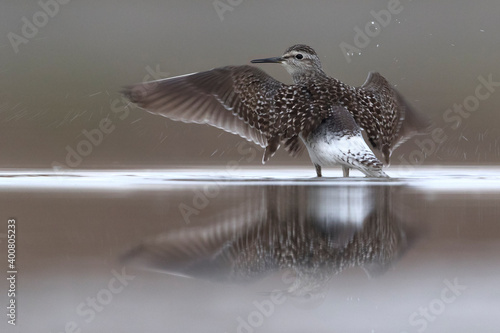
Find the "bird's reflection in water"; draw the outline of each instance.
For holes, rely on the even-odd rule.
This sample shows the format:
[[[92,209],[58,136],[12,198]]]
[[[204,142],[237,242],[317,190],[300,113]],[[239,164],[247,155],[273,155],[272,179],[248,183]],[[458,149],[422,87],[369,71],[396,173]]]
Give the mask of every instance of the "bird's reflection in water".
[[[383,273],[409,246],[409,232],[392,208],[399,189],[395,187],[381,186],[366,186],[357,184],[342,186],[273,186],[236,188],[232,187],[225,189],[245,197],[244,203],[236,209],[229,209],[203,221],[201,226],[183,229],[156,236],[145,241],[126,255],[127,262],[171,274],[200,278],[208,278],[220,281],[245,281],[260,278],[269,273],[287,270],[293,272],[293,282],[286,287],[288,295],[306,298],[318,293],[331,277],[350,267],[361,267],[370,275]]]

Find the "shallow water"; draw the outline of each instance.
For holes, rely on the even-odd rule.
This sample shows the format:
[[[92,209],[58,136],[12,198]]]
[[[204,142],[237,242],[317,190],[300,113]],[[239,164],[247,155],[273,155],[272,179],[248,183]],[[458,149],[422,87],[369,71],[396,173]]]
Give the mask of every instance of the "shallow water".
[[[3,1],[0,13],[0,243],[0,267],[7,273],[8,220],[16,220],[16,326],[8,325],[5,307],[0,322],[0,332],[399,332],[498,332],[500,307],[500,168],[500,147],[499,1],[495,0],[471,1],[307,1],[171,0],[116,0],[82,1],[42,0],[38,1]],[[265,167],[261,165],[262,149],[218,128],[174,122],[133,107],[119,93],[126,85],[225,66],[249,64],[251,59],[277,56],[296,43],[306,43],[316,49],[326,73],[350,85],[361,86],[370,71],[381,72],[416,110],[429,117],[441,134],[414,137],[393,152],[388,180],[371,180],[352,170],[353,178],[344,179],[340,169],[324,169],[325,178],[317,179],[307,153],[293,159],[281,148]],[[291,76],[280,66],[263,64],[258,66],[283,83],[291,83]],[[7,306],[9,300],[6,281],[0,284],[0,305]],[[445,165],[442,169],[422,166]]]
[[[15,218],[17,226],[17,280],[18,324],[13,331],[64,332],[80,329],[84,332],[116,331],[121,332],[332,332],[442,332],[496,332],[499,326],[500,288],[498,284],[500,240],[500,169],[419,169],[410,173],[389,167],[390,181],[361,178],[314,178],[312,169],[240,169],[230,174],[224,169],[201,170],[108,171],[57,173],[50,171],[5,171],[0,174],[0,208],[2,219]]]

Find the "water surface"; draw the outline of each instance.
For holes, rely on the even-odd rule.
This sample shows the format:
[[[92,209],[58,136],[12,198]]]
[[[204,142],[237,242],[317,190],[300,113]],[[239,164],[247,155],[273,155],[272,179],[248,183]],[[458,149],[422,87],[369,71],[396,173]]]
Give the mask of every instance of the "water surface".
[[[500,301],[499,273],[500,229],[500,177],[497,169],[479,170],[464,169],[423,169],[413,172],[411,177],[403,170],[393,169],[392,176],[403,176],[384,181],[363,178],[306,178],[301,175],[312,170],[289,169],[266,172],[256,169],[242,169],[229,177],[224,169],[205,170],[107,171],[62,173],[46,172],[1,172],[0,204],[3,218],[16,217],[18,233],[18,324],[13,331],[63,332],[67,327],[78,327],[84,332],[116,331],[125,332],[308,332],[413,332],[470,331],[495,332],[500,323],[497,319]]]

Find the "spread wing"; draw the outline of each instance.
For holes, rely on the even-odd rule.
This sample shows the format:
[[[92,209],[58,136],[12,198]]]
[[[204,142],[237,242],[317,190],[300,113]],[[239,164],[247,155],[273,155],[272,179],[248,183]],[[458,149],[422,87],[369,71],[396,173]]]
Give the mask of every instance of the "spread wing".
[[[387,94],[390,90],[391,92],[392,88],[388,82],[383,76],[376,72],[369,72],[367,78],[361,87],[363,89],[367,91],[370,91],[379,94]]]
[[[274,79],[258,68],[249,66],[227,66],[206,71],[140,84],[126,88],[125,95],[134,103],[151,113],[161,115],[173,120],[189,123],[208,124],[238,135],[263,147],[269,146],[271,139],[271,127],[275,120],[273,103],[274,96],[284,84]]]
[[[306,138],[325,119],[336,116],[339,121],[350,117],[345,107],[332,105],[334,101],[325,97],[324,85],[319,84],[297,85],[286,85],[274,79],[258,68],[250,66],[227,66],[206,71],[140,84],[126,88],[124,94],[134,103],[151,113],[161,115],[173,120],[189,123],[208,124],[238,135],[265,148],[263,163],[272,157],[281,145],[293,156],[297,155],[305,148],[299,136]],[[350,130],[354,129],[340,126],[338,130]]]
[[[382,152],[387,163],[392,152],[397,146],[416,134],[426,132],[431,124],[426,118],[418,113],[406,102],[398,91],[381,75],[375,72],[370,72],[365,82],[361,87],[357,88],[358,96],[360,103],[367,107],[364,114],[360,112],[352,112],[357,123],[366,131],[372,146]],[[363,110],[362,106],[357,110]]]

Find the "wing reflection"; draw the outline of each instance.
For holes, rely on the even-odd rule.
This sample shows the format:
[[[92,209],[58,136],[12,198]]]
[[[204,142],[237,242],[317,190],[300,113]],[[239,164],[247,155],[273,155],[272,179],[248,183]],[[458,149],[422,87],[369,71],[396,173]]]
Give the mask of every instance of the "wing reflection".
[[[183,276],[221,280],[244,281],[261,277],[265,274],[281,270],[292,269],[297,278],[287,291],[298,296],[309,293],[331,277],[350,267],[360,266],[371,274],[381,274],[410,246],[408,231],[393,209],[393,198],[397,198],[398,188],[383,186],[353,186],[283,186],[247,187],[243,189],[246,202],[237,208],[227,210],[216,216],[206,219],[201,227],[187,228],[152,237],[127,254],[126,261],[146,268]],[[235,193],[241,195],[242,189],[234,189]]]

